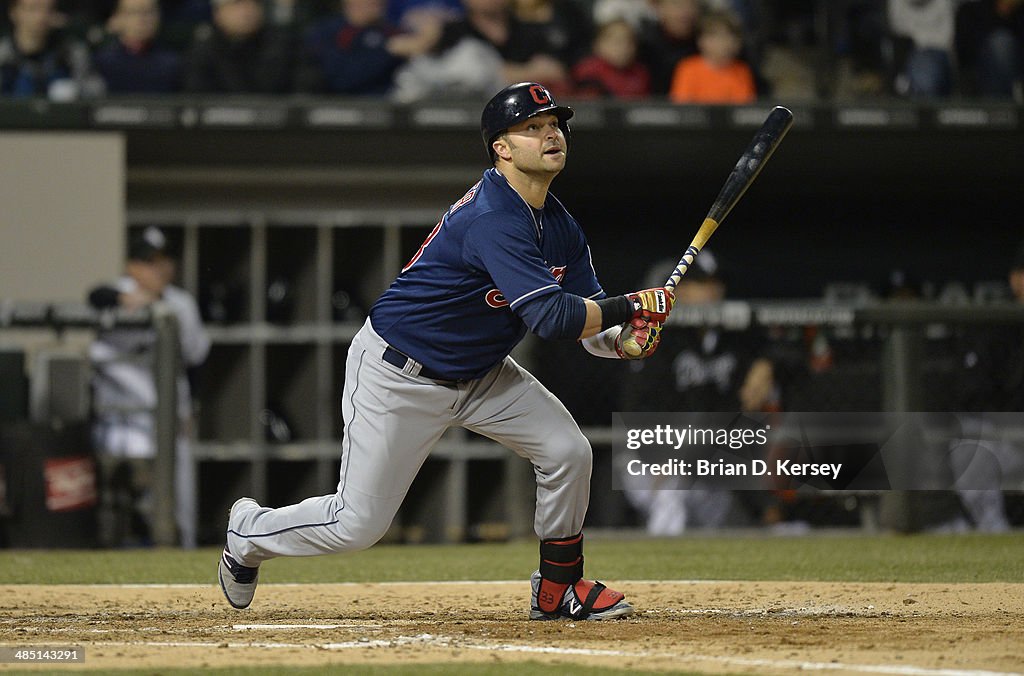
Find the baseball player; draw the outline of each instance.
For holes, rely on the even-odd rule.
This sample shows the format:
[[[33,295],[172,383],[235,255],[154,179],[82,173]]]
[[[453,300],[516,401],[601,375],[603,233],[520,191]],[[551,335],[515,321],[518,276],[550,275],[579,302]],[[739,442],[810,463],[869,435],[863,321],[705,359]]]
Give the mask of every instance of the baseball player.
[[[95,414],[93,434],[104,479],[104,488],[100,513],[105,537],[123,536],[112,523],[119,520],[115,514],[114,478],[126,473],[131,475],[132,490],[139,493],[139,502],[145,507],[150,482],[150,466],[156,453],[154,410],[157,396],[152,370],[154,330],[126,327],[115,327],[100,332],[88,351],[94,368],[93,387]],[[91,290],[88,297],[90,304],[98,309],[122,307],[131,311],[161,300],[176,316],[179,326],[181,359],[186,369],[196,368],[204,362],[210,350],[210,342],[194,298],[186,291],[171,284],[176,269],[164,233],[156,227],[148,227],[131,238],[124,275],[113,284],[99,286]],[[179,428],[177,433],[174,483],[177,526],[182,547],[195,547],[197,502],[190,439],[192,405],[188,380],[182,372],[177,383]]]
[[[619,345],[631,333],[642,347],[640,359],[653,353],[674,298],[668,289],[658,288],[607,298],[595,275],[587,242],[578,224],[548,189],[566,163],[569,108],[557,105],[544,85],[520,82],[501,91],[485,106],[481,122],[482,136],[494,167],[451,206],[375,306],[348,351],[342,409],[345,428],[337,493],[277,509],[262,507],[250,498],[240,498],[229,511],[226,547],[219,563],[218,578],[230,605],[245,609],[254,597],[260,563],[273,557],[312,555],[364,549],[383,537],[429,451],[449,426],[460,426],[496,440],[533,464],[537,482],[535,530],[540,539],[540,566],[532,576],[531,619],[605,619],[629,616],[634,610],[621,593],[583,577],[583,522],[588,505],[592,458],[591,446],[563,405],[508,354],[529,330],[546,339],[578,340],[597,357],[628,358]]]

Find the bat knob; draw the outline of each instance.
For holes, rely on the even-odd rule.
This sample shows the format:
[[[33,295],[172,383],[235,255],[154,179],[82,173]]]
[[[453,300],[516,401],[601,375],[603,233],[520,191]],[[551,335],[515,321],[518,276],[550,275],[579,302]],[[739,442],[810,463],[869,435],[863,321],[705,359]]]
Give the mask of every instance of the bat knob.
[[[621,347],[624,353],[634,358],[640,356],[642,352],[642,348],[631,335],[622,342]]]

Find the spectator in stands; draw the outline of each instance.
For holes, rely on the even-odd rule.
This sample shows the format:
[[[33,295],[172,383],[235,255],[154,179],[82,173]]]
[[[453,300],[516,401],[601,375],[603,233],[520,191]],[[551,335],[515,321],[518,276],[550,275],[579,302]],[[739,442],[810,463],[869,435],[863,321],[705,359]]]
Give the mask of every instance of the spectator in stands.
[[[643,363],[631,364],[631,372],[623,381],[621,410],[656,412],[763,412],[779,410],[773,363],[767,358],[765,340],[753,330],[726,331],[716,327],[674,326],[663,334],[659,352]],[[623,485],[628,500],[644,518],[648,534],[661,536],[678,535],[691,527],[717,527],[725,525],[733,502],[731,492],[718,490],[679,490],[679,477],[656,477],[661,482],[654,487],[646,478],[623,475]],[[725,276],[714,253],[705,248],[675,288],[676,307],[697,306],[723,302],[726,292]],[[676,262],[663,262],[652,267],[648,280],[663,284]]]
[[[771,12],[775,10],[772,3],[766,3],[762,0],[704,0],[703,4],[705,11],[727,11],[736,17],[741,28],[742,44],[740,56],[751,68],[754,76],[756,89],[759,94],[766,94],[772,90],[772,83],[761,73],[768,35],[768,29],[772,21]],[[812,13],[822,11],[811,7],[807,10]],[[830,9],[830,13],[836,10]]]
[[[464,15],[456,19],[445,21],[435,43],[426,45],[426,50],[443,51],[456,44],[465,37],[473,37],[489,44],[499,51],[503,50],[509,41],[512,27],[510,0],[463,0]]]
[[[154,409],[157,403],[152,364],[155,335],[152,329],[120,328],[101,331],[89,349],[94,368],[93,396],[95,413],[94,436],[103,482],[100,516],[104,544],[116,546],[148,543],[148,494],[153,481],[171,481],[173,477],[152,477],[151,463],[156,453]],[[89,304],[98,309],[121,308],[134,311],[162,301],[175,315],[179,324],[180,350],[183,370],[177,382],[179,427],[177,436],[174,480],[177,521],[181,545],[191,547],[196,545],[196,487],[189,442],[191,431],[191,399],[184,369],[195,369],[204,362],[211,346],[193,297],[171,283],[176,269],[164,233],[153,226],[131,237],[124,276],[114,283],[95,287],[88,295]]]
[[[465,40],[478,41],[490,46],[501,57],[500,78],[503,83],[526,81],[542,82],[555,92],[567,90],[571,85],[570,74],[567,66],[550,52],[538,51],[538,42],[512,12],[511,0],[464,0],[465,15],[459,19],[445,22],[435,40],[419,41],[415,49],[403,49],[403,55],[429,54],[436,57],[444,55],[457,47],[461,50],[466,46]],[[490,65],[490,59],[485,59],[485,65]],[[474,50],[476,44],[470,43]]]
[[[181,85],[181,58],[178,53],[159,45],[156,41],[159,30],[160,11],[158,0],[120,0],[116,10],[108,22],[108,29],[115,38],[113,42],[98,52],[95,57],[96,69],[103,78],[109,93],[167,93],[177,91]]]
[[[664,96],[669,93],[675,68],[680,61],[698,53],[697,42],[697,28],[701,10],[699,0],[653,0],[656,10],[656,21],[647,21],[641,26],[639,52],[640,60],[646,64],[651,74],[651,89],[653,94]]]
[[[755,100],[756,92],[753,73],[749,65],[739,58],[742,47],[742,34],[739,22],[734,15],[723,12],[709,12],[701,19],[698,40],[699,54],[684,59],[676,67],[669,96],[675,103],[738,104],[749,103]]]
[[[317,7],[318,2],[300,2],[296,0],[263,0],[264,10],[268,23],[278,26],[288,26],[292,27],[303,24],[314,17],[320,18]]]
[[[474,98],[485,97],[506,85],[505,62],[497,48],[475,32],[461,30],[469,24],[459,20],[452,22],[436,21],[426,15],[420,15],[421,22],[413,33],[398,35],[390,39],[387,47],[394,53],[409,57],[408,61],[395,72],[392,96],[396,102],[407,103],[428,98]],[[446,26],[457,30],[446,33]]]
[[[387,12],[387,17],[390,22],[404,30],[414,31],[421,21],[427,20],[432,22],[454,20],[464,15],[464,9],[460,0],[389,0]]]
[[[827,98],[838,96],[846,98],[874,97],[889,91],[892,72],[892,43],[888,33],[887,0],[844,0],[829,6],[827,15],[828,49],[825,53],[826,60],[817,62],[815,89],[820,96]],[[804,33],[811,40],[816,39],[816,17],[814,13],[792,8],[788,14],[788,23],[785,29],[788,34]],[[831,64],[833,56],[839,60]]]
[[[215,4],[215,0],[161,0],[161,41],[170,48],[183,53],[187,51],[197,37],[197,33],[202,36],[206,31],[206,26],[211,23],[213,16],[212,8]]]
[[[961,6],[957,18],[957,54],[962,72],[970,82],[968,93],[997,98],[1015,98],[1018,103],[1024,102],[1024,0],[975,0]]]
[[[254,93],[277,94],[291,91],[295,48],[289,32],[285,29],[266,24],[264,6],[259,0],[213,0],[213,25],[200,32],[185,57],[184,74],[184,90],[198,93]]]
[[[646,66],[637,60],[637,37],[633,25],[625,19],[614,19],[599,26],[593,47],[593,53],[576,64],[573,69],[574,91],[577,96],[624,99],[637,99],[647,97],[650,93],[650,75]]]
[[[635,2],[635,0],[594,0],[591,16],[591,22],[595,28],[617,19],[625,20],[637,30],[649,23],[657,22],[657,15],[655,11],[653,2]]]
[[[952,62],[954,27],[954,0],[888,0],[889,29],[893,40],[897,71],[894,80],[894,88],[897,94],[914,97],[944,97],[951,94],[953,81]]]
[[[300,91],[358,95],[384,95],[391,90],[394,73],[403,61],[403,56],[389,49],[389,40],[398,34],[398,29],[387,20],[385,0],[342,0],[337,14],[314,24],[306,33],[303,40],[303,51],[297,83]]]
[[[56,12],[55,0],[10,0],[8,12],[11,23],[11,33],[0,41],[0,94],[13,97],[47,97],[60,102],[83,97],[100,95],[103,91],[103,81],[94,73],[88,46],[63,34],[58,28],[64,18]]]
[[[54,27],[60,29],[64,36],[90,44],[102,39],[102,26],[105,21],[112,13],[117,0],[57,0],[55,7],[55,18]],[[0,6],[9,7],[12,3],[6,3],[0,2]],[[0,26],[0,33],[4,33],[4,26]]]
[[[508,59],[513,63],[526,63],[535,58],[551,58],[564,68],[567,77],[572,66],[589,51],[592,38],[592,23],[590,17],[581,11],[572,0],[513,0],[513,15],[519,26],[516,43],[511,46],[514,52]]]
[[[464,9],[460,0],[391,0],[388,4],[387,20],[402,32],[389,40],[388,49],[394,54],[408,59],[428,55],[438,42],[446,23],[464,17]],[[462,89],[460,82],[466,75],[470,81],[488,80],[489,85],[482,90],[486,92],[501,87],[501,82],[496,88],[489,84],[496,81],[491,77],[473,78],[459,66],[455,64],[454,68],[446,66],[441,70],[454,72],[441,78],[456,85],[454,89],[456,93]],[[429,59],[419,62],[418,67],[428,63],[432,66],[451,60],[458,63],[464,50],[459,49],[453,60],[440,52],[430,55],[434,62]],[[430,81],[437,80],[429,73],[423,73],[429,82],[418,88],[429,92],[438,89]],[[490,70],[491,60],[486,55],[480,66]],[[479,54],[468,54],[467,61]],[[475,85],[468,88],[476,91]],[[405,100],[412,100],[406,95]]]
[[[744,33],[747,33],[755,28],[760,18],[760,11],[758,5],[763,4],[755,0],[704,0],[704,6],[709,10],[729,12],[736,16],[742,27]]]

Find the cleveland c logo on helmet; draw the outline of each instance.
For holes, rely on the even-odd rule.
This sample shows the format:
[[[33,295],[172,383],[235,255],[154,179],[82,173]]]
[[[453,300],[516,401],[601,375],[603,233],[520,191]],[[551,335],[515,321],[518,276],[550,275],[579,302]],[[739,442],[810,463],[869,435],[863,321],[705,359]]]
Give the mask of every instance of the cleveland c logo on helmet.
[[[530,93],[535,102],[540,105],[552,103],[550,95],[544,87],[540,85],[534,85],[529,88]]]

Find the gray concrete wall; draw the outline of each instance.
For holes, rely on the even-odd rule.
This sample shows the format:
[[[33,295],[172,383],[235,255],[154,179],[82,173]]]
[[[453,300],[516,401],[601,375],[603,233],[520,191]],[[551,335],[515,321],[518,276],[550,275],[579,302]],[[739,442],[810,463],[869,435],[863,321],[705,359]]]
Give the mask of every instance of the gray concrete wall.
[[[125,230],[125,149],[122,135],[109,133],[3,132],[0,136],[0,298],[44,301],[81,300],[88,287],[117,275],[122,268]]]

